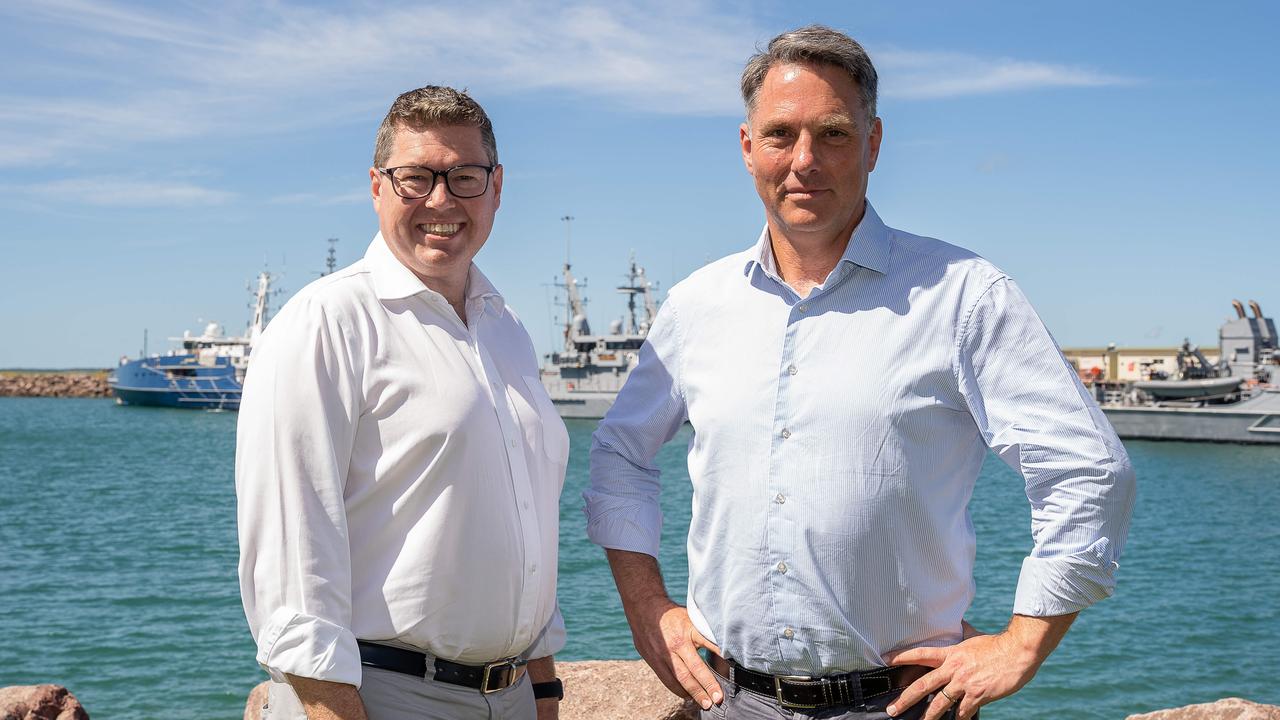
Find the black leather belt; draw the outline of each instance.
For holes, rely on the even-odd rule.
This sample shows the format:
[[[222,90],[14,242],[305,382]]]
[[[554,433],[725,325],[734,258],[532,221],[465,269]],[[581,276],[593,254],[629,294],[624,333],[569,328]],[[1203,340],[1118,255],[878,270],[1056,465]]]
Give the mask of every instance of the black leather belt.
[[[813,710],[836,706],[862,706],[868,700],[884,694],[903,689],[932,669],[924,666],[897,666],[862,672],[854,672],[817,678],[800,676],[776,676],[749,670],[735,661],[726,659],[709,652],[711,668],[717,673],[743,689],[776,699],[782,707]]]
[[[508,658],[477,666],[462,664],[438,658],[432,658],[434,669],[433,680],[475,689],[486,694],[505,689],[517,683],[525,672],[525,663],[518,658]],[[422,678],[426,677],[428,655],[414,651],[365,641],[358,641],[362,665],[411,675]]]

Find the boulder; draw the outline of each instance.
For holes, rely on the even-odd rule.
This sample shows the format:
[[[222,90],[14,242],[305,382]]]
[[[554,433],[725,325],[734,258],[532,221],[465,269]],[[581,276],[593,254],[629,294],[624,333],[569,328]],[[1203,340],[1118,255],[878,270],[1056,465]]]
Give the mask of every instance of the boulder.
[[[267,700],[270,681],[263,681],[253,688],[248,697],[242,720],[260,720],[261,710]]]
[[[88,720],[89,716],[80,703],[65,687],[51,684],[28,686],[13,686],[0,688],[0,720]]]
[[[1198,704],[1128,716],[1125,720],[1280,720],[1280,707],[1260,704],[1238,698],[1226,698],[1212,703]]]
[[[590,661],[557,663],[557,673],[565,684],[565,698],[560,707],[560,720],[698,720],[697,706],[690,701],[683,701],[668,690],[642,660],[632,661]]]
[[[560,720],[698,720],[698,707],[690,701],[683,701],[666,689],[643,661],[583,661],[557,663],[557,673],[564,683],[565,697],[560,709]],[[242,720],[259,720],[261,707],[265,701],[268,682],[263,682],[251,690]]]

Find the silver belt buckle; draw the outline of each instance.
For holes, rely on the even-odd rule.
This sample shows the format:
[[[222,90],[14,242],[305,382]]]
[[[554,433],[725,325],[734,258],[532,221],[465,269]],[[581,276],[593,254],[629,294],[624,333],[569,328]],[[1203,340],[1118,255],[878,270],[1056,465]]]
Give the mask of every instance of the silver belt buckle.
[[[518,667],[514,659],[510,658],[492,662],[484,665],[480,690],[484,694],[490,694],[505,689],[513,684],[513,677],[517,671]],[[506,673],[503,674],[503,684],[497,687],[490,688],[490,680],[493,675],[493,670],[506,667]]]
[[[816,705],[797,703],[786,701],[783,697],[783,691],[782,682],[785,681],[813,682],[818,679],[809,676],[787,675],[777,676],[773,676],[775,691],[775,696],[780,706],[784,708],[811,709],[821,707],[821,705]]]

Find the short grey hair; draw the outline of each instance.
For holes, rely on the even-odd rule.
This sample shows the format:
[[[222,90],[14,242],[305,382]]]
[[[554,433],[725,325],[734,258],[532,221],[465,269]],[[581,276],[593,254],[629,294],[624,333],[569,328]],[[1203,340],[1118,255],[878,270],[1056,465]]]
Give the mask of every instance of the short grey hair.
[[[491,121],[481,106],[464,91],[442,86],[425,86],[403,93],[395,99],[377,132],[373,162],[374,167],[382,168],[388,160],[393,148],[396,131],[401,128],[420,130],[450,126],[467,126],[479,128],[490,165],[498,165],[496,141]]]
[[[748,61],[741,77],[741,91],[748,119],[755,108],[758,93],[770,68],[780,64],[805,63],[834,66],[846,72],[860,90],[861,100],[869,122],[875,119],[878,88],[878,75],[865,49],[857,42],[845,34],[823,25],[813,24],[777,35],[770,41],[765,49],[756,53]]]

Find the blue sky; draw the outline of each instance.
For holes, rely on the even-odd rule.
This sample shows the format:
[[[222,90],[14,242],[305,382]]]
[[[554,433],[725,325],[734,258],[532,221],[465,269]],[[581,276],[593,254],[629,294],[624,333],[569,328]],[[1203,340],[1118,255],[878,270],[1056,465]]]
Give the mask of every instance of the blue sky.
[[[375,129],[395,94],[425,84],[465,85],[493,116],[507,183],[494,232],[478,261],[526,322],[540,352],[554,343],[550,284],[564,259],[564,214],[573,215],[573,267],[587,278],[590,315],[598,327],[621,312],[614,290],[631,249],[664,288],[703,263],[753,243],[764,218],[737,149],[737,75],[754,48],[779,31],[817,21],[845,30],[867,46],[880,71],[885,140],[868,196],[889,225],[970,247],[1017,279],[1061,344],[1175,345],[1185,337],[1211,345],[1232,298],[1255,299],[1272,315],[1280,311],[1280,142],[1280,55],[1273,38],[1280,14],[1274,3],[1133,2],[1019,3],[780,2],[442,3],[139,3],[11,0],[0,5],[0,248],[6,270],[0,289],[0,367],[104,367],[138,351],[146,328],[152,351],[206,319],[238,332],[249,318],[247,282],[266,264],[293,293],[321,271],[330,236],[344,265],[361,257],[376,228],[366,180]]]

